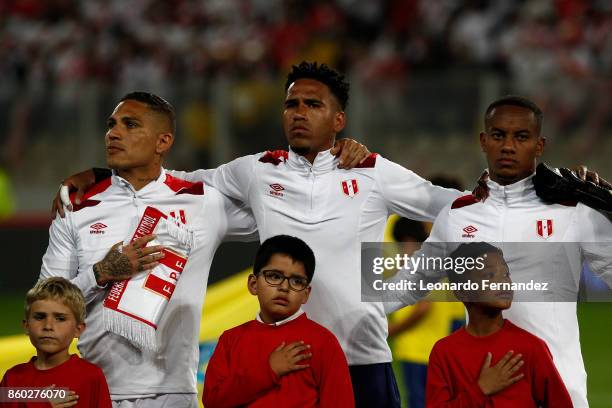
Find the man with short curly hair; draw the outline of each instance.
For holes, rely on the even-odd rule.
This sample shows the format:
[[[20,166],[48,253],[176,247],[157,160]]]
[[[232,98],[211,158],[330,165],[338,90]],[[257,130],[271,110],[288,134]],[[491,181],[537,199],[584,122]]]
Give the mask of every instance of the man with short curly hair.
[[[286,94],[282,116],[283,127],[289,146],[288,151],[269,151],[239,158],[214,170],[200,170],[188,175],[178,174],[192,180],[202,180],[208,185],[213,185],[226,195],[249,205],[255,216],[262,241],[274,235],[287,234],[299,237],[311,247],[319,260],[317,273],[313,279],[311,299],[303,308],[312,319],[334,333],[347,356],[357,407],[400,407],[399,393],[391,365],[392,356],[387,343],[387,320],[382,302],[361,302],[360,251],[362,242],[381,242],[388,215],[394,213],[420,221],[433,221],[440,209],[460,196],[459,191],[437,187],[410,171],[376,154],[372,154],[353,169],[338,169],[338,159],[329,154],[337,135],[345,128],[349,86],[343,75],[324,64],[303,62],[291,69],[285,84]]]

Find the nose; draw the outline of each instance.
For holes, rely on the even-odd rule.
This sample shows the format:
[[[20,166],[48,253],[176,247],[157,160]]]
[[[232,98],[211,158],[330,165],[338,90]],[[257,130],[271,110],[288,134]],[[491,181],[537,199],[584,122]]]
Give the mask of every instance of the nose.
[[[296,107],[294,111],[293,119],[296,120],[305,120],[306,118],[306,108],[305,104],[300,102]]]
[[[507,153],[515,153],[515,142],[514,138],[510,137],[504,137],[504,142],[502,146],[502,152]]]
[[[51,318],[47,318],[44,320],[43,329],[43,330],[48,331],[53,331],[54,323],[52,316]]]
[[[118,133],[113,131],[113,128],[109,128],[106,133],[106,138],[107,136],[108,140],[116,140],[120,138],[120,136]]]
[[[278,286],[279,290],[285,291],[288,292],[289,290],[289,280],[286,278],[285,278],[282,283]]]

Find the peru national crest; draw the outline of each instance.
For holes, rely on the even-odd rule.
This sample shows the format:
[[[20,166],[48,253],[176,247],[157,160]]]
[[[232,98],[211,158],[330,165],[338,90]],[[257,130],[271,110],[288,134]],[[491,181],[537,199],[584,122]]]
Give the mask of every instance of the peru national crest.
[[[553,220],[551,219],[540,219],[542,220],[537,220],[537,234],[541,237],[545,239],[549,238],[553,233]]]
[[[350,197],[354,197],[358,192],[359,191],[357,181],[356,179],[349,179],[351,180],[346,180],[342,181],[342,187],[344,194]]]

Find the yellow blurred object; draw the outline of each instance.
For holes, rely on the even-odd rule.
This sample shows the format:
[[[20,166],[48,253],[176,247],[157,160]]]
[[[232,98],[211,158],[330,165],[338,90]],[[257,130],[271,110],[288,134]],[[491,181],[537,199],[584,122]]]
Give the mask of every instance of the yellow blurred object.
[[[459,302],[430,302],[430,308],[423,318],[413,327],[397,335],[393,339],[393,356],[395,360],[424,364],[428,363],[430,353],[435,343],[440,339],[449,335],[451,331],[453,320],[460,320],[464,319],[465,311],[463,304]],[[391,322],[396,323],[405,319],[412,313],[414,306],[408,306],[392,314],[389,319]]]
[[[0,170],[0,219],[10,216],[14,213],[15,206],[14,199],[10,182],[8,175],[1,167]]]
[[[248,321],[255,319],[257,313],[259,309],[259,305],[256,297],[251,295],[247,289],[247,278],[253,269],[248,269],[212,285],[208,290],[206,297],[200,329],[200,341],[206,341],[219,338],[224,331]]]

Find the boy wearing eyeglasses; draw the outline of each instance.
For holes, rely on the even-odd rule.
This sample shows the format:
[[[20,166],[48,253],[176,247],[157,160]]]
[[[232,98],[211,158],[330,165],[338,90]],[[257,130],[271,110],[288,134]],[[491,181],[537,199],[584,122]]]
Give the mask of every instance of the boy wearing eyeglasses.
[[[331,332],[308,318],[300,307],[307,302],[311,290],[310,285],[315,270],[315,257],[308,245],[298,238],[284,235],[279,235],[268,239],[262,244],[257,253],[252,274],[248,277],[248,291],[259,298],[260,312],[255,319],[224,332],[220,338],[206,371],[202,402],[206,408],[243,406],[250,407],[354,407],[353,392],[346,359],[338,342]]]

